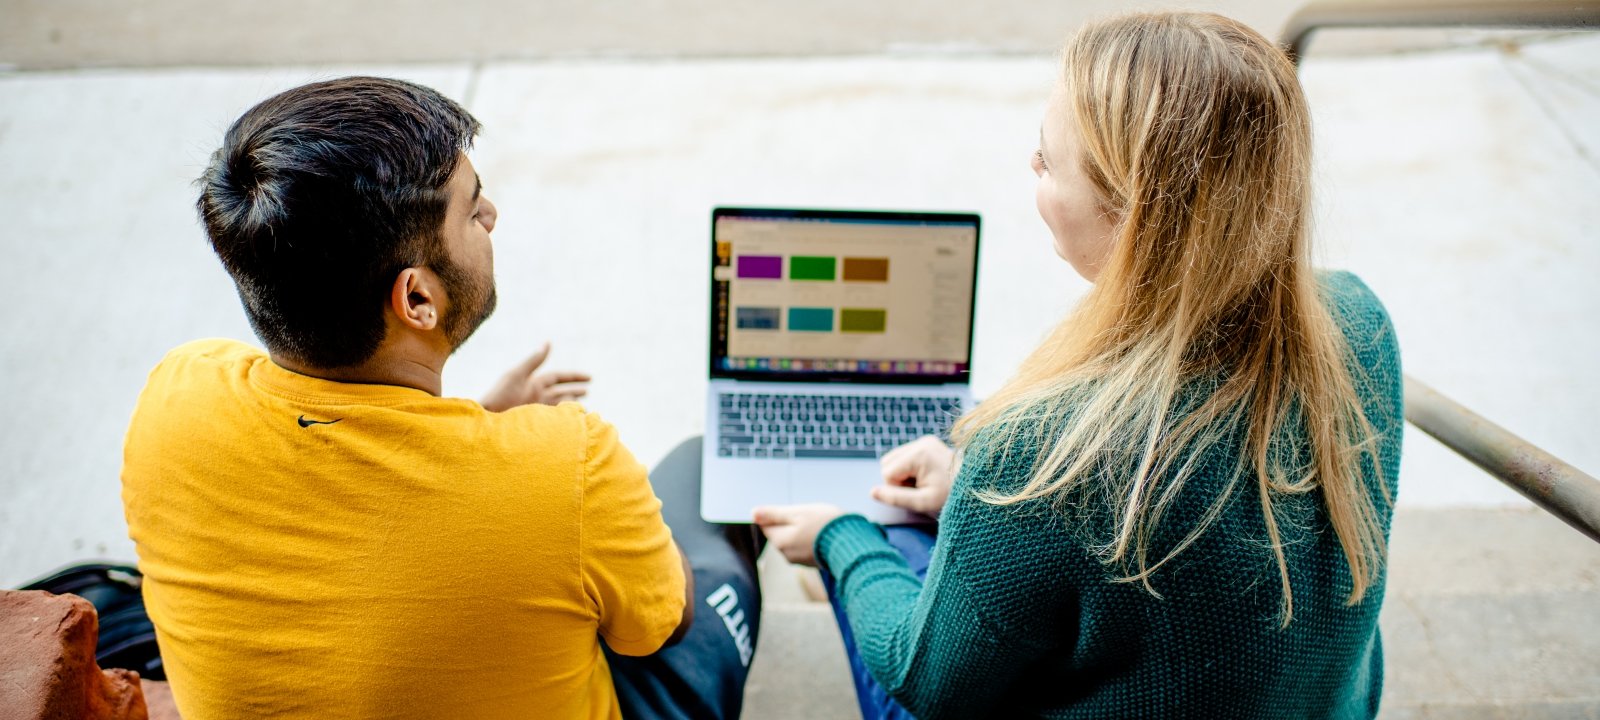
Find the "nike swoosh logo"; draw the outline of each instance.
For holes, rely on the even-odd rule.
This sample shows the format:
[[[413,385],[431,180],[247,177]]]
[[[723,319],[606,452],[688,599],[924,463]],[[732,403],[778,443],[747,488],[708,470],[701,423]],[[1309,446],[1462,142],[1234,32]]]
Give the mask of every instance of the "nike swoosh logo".
[[[296,420],[301,428],[306,428],[316,424],[333,424],[341,421],[342,418],[331,421],[308,420],[303,414]]]

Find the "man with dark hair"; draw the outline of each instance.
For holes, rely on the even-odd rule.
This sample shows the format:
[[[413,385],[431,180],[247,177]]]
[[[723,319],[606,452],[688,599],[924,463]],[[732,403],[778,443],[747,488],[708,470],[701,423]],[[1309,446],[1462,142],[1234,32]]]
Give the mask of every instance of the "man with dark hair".
[[[716,717],[738,715],[761,603],[753,572],[759,533],[706,524],[697,517],[699,452],[694,440],[676,449],[650,477],[618,440],[616,429],[575,404],[587,375],[538,372],[549,346],[517,366],[480,402],[440,397],[443,363],[491,313],[496,301],[490,236],[498,217],[466,155],[480,125],[465,109],[431,89],[392,79],[353,77],[301,86],[263,101],[233,123],[202,177],[198,207],[211,244],[232,278],[265,353],[238,342],[206,339],[175,348],[151,374],[127,433],[123,479],[124,506],[145,577],[144,592],[178,708],[187,720],[235,717]],[[717,608],[721,622],[692,623],[695,606]]]
[[[401,82],[352,78],[311,85],[267,99],[236,122],[201,179],[202,194],[197,204],[214,249],[237,284],[252,326],[275,357],[318,368],[351,368],[371,359],[386,336],[386,314],[380,311],[396,277],[406,268],[429,268],[458,307],[444,322],[443,339],[457,347],[492,311],[495,298],[488,260],[488,235],[496,218],[464,156],[479,128],[477,121],[456,104],[430,90]],[[470,186],[469,215],[445,226],[455,177],[457,186]],[[445,243],[458,237],[467,244],[459,249],[477,273],[455,262]]]

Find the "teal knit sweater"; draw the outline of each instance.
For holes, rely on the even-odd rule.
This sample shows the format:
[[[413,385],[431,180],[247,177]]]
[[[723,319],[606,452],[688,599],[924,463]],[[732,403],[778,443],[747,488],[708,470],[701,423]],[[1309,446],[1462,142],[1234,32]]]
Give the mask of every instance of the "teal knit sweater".
[[[974,498],[975,489],[1015,490],[1027,480],[1038,448],[1013,448],[1004,462],[998,447],[969,447],[943,514],[925,585],[917,579],[875,525],[855,514],[828,523],[816,540],[816,556],[833,575],[861,656],[871,675],[918,718],[971,717],[1133,718],[1140,717],[1255,718],[1366,718],[1376,716],[1384,676],[1377,619],[1385,588],[1381,574],[1358,605],[1345,606],[1352,579],[1317,492],[1283,499],[1279,505],[1295,612],[1288,628],[1280,628],[1281,584],[1253,481],[1247,477],[1210,530],[1152,578],[1158,599],[1138,583],[1113,583],[1119,569],[1102,564],[1066,520],[1043,501],[999,508]],[[1379,433],[1382,478],[1367,477],[1387,537],[1392,508],[1381,499],[1379,481],[1396,492],[1402,428],[1402,386],[1397,343],[1385,309],[1365,285],[1347,272],[1323,275],[1322,291],[1354,354],[1353,375],[1367,415]],[[1211,449],[1153,538],[1152,556],[1180,540],[1215,498],[1239,452],[1238,445]]]

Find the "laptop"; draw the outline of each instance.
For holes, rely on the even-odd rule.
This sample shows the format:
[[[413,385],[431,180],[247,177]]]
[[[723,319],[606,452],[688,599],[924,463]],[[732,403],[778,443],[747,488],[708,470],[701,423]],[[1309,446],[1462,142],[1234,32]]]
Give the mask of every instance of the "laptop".
[[[917,515],[870,500],[870,488],[882,482],[879,458],[889,450],[924,435],[946,435],[955,418],[971,407],[970,376],[980,220],[977,214],[719,207],[712,210],[710,360],[702,470],[701,515],[710,522],[745,523],[760,505],[824,502],[889,524],[926,521]]]

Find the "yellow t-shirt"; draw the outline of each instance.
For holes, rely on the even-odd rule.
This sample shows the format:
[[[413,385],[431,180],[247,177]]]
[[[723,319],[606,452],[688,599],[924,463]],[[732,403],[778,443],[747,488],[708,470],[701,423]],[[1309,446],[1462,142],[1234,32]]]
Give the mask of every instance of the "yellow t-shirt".
[[[613,427],[574,404],[522,407],[496,414],[469,400],[438,398],[416,389],[324,381],[283,370],[260,351],[234,341],[206,340],[175,348],[150,375],[127,432],[123,478],[125,512],[145,579],[144,594],[179,710],[186,720],[265,716],[319,718],[617,718],[617,700],[598,638],[620,654],[645,655],[658,649],[680,621],[686,579],[645,470],[619,442]]]

